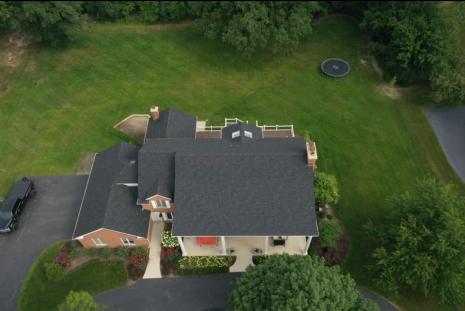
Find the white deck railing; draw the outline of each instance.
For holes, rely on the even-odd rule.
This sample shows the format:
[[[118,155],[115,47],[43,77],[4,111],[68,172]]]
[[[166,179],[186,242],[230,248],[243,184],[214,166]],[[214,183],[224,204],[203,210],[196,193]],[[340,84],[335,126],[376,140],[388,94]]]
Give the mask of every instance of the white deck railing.
[[[209,132],[220,131],[225,127],[229,126],[230,125],[236,124],[240,122],[244,123],[248,123],[248,121],[243,121],[237,118],[225,118],[225,125],[223,126],[207,125],[197,126],[197,131],[205,131]],[[283,131],[287,130],[291,132],[293,138],[294,136],[294,129],[293,125],[259,125],[257,120],[256,122],[256,126],[262,128],[263,131]]]

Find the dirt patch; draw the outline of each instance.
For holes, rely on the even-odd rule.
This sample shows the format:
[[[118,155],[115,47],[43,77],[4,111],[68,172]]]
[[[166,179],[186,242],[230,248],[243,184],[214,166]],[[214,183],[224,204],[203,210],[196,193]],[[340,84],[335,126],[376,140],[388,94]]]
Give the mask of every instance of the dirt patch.
[[[29,43],[29,41],[24,37],[20,35],[16,34],[12,34],[7,37],[7,39],[0,43],[0,66],[8,67],[11,68],[15,68],[19,66],[21,62],[23,56]]]
[[[382,84],[377,86],[377,89],[392,99],[398,99],[401,95],[399,88],[390,84]]]
[[[87,175],[90,173],[95,153],[86,153],[80,162],[78,169],[76,173],[78,175]]]
[[[115,125],[115,128],[134,138],[138,143],[143,143],[145,135],[149,116],[147,115],[132,115]]]
[[[370,58],[372,66],[374,70],[382,80],[383,77],[383,72],[376,59],[376,58],[371,56]]]

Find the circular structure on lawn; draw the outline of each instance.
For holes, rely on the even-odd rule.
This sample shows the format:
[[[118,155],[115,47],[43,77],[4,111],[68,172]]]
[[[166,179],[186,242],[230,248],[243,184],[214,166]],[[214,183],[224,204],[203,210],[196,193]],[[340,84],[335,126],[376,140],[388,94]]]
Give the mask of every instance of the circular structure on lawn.
[[[350,72],[350,67],[349,63],[341,59],[337,58],[328,58],[321,63],[321,68],[322,72],[331,77],[336,78],[340,78],[345,76],[349,74]]]

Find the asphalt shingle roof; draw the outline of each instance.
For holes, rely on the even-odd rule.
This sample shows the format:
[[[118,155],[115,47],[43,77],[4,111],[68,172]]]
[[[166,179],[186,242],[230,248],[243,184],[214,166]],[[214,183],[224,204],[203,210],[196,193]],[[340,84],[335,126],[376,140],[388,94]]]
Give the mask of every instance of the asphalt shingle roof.
[[[173,108],[168,108],[159,113],[159,117],[156,121],[150,118],[148,123],[146,135],[146,139],[157,138],[194,138],[196,131],[196,118],[183,112],[177,110]]]
[[[172,232],[176,236],[262,236],[285,235],[318,235],[313,190],[313,175],[306,163],[305,154],[283,153],[278,154],[262,153],[199,154],[177,153],[175,157],[176,174],[175,179],[176,196],[175,197],[176,209]]]
[[[123,142],[107,149],[100,153],[96,154],[78,218],[73,238],[80,236],[101,228],[105,228],[145,237],[147,233],[149,214],[148,212],[142,212],[140,207],[136,205],[137,193],[136,188],[129,188],[118,183],[133,183],[137,182],[137,159],[138,147]]]

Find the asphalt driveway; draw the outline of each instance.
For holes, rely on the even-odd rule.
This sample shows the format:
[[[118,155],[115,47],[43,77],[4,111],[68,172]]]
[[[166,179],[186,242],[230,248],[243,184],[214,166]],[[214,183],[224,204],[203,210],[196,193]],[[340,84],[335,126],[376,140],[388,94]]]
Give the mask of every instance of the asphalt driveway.
[[[444,108],[430,109],[426,110],[426,115],[446,155],[449,162],[453,168],[465,183],[465,107],[452,107],[450,108]]]
[[[16,310],[19,292],[23,281],[33,261],[46,247],[58,240],[71,238],[72,233],[87,179],[85,175],[79,176],[69,176],[31,177],[37,190],[34,198],[28,201],[21,216],[18,230],[11,234],[5,235],[0,235],[0,311]]]
[[[143,279],[128,287],[109,291],[97,296],[95,301],[108,305],[110,310],[127,311],[137,310],[140,311],[151,311],[155,310],[172,311],[210,311],[225,310],[228,299],[228,295],[233,285],[235,279],[241,273],[230,273],[226,274],[198,277],[180,277],[156,279]]]
[[[167,311],[213,311],[226,310],[227,306],[229,293],[232,289],[235,279],[242,273],[229,273],[227,274],[192,277],[181,277],[154,279],[144,279],[128,287],[112,290],[96,296],[96,302],[106,304],[110,310],[125,311],[139,310],[138,311],[160,310]],[[398,309],[383,298],[365,289],[361,289],[362,295],[376,303],[380,308],[381,311],[397,311]]]

